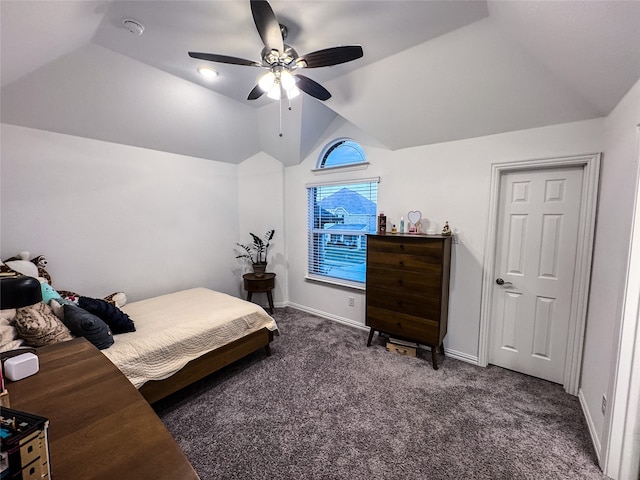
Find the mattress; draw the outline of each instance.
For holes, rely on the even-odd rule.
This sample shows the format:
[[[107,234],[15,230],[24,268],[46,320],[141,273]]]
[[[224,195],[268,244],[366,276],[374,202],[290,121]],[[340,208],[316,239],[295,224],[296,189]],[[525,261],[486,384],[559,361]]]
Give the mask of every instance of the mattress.
[[[204,288],[194,288],[127,304],[122,309],[135,322],[136,332],[114,335],[115,343],[109,348],[102,351],[138,389],[151,380],[162,380],[171,376],[192,360],[265,327],[272,331],[277,331],[276,322],[260,306],[232,296]]]

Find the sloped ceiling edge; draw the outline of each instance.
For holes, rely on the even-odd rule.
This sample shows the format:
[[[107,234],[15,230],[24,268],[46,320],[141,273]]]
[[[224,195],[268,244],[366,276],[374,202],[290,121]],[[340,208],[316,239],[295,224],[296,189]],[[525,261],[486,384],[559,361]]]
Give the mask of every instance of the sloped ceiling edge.
[[[237,164],[260,150],[257,120],[254,109],[209,90],[94,44],[89,44],[40,68],[17,81],[2,88],[1,95],[2,121],[6,123],[191,156]]]
[[[594,104],[577,93],[559,78],[532,59],[530,55],[500,32],[489,18],[477,22],[350,73],[325,85],[335,95],[327,103],[330,108],[392,149],[397,149],[493,134],[599,117],[602,113]],[[351,85],[351,90],[342,89],[343,85]]]

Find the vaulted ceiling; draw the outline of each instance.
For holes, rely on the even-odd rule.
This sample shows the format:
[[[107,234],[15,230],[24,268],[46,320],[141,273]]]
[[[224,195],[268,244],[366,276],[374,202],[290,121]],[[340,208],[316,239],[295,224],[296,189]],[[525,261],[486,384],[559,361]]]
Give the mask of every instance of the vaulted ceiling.
[[[391,150],[606,116],[640,76],[640,1],[354,1],[348,0],[290,1],[274,0],[270,3],[280,23],[288,26],[287,42],[302,54],[328,47],[355,44],[363,45],[364,57],[344,65],[306,70],[305,75],[323,84],[334,96],[324,103],[304,94],[291,102],[291,109],[265,97],[251,102],[245,99],[264,70],[253,67],[209,63],[220,75],[212,82],[204,81],[196,69],[208,63],[188,57],[187,51],[209,52],[259,61],[262,44],[254,24],[248,0],[218,1],[4,1],[0,2],[1,103],[0,119],[6,123],[237,164],[262,150],[288,165],[298,164],[316,145],[326,128],[341,117]],[[130,17],[146,27],[142,35],[131,34],[122,23]],[[278,136],[281,117],[283,136]]]

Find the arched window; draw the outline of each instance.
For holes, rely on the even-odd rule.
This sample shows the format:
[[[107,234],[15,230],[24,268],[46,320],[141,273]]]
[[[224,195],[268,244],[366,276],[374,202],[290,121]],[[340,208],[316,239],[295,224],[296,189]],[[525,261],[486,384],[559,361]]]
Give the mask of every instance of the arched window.
[[[366,156],[361,146],[356,142],[349,138],[339,138],[326,145],[321,154],[318,160],[317,169],[329,169],[331,168],[367,164]]]
[[[366,235],[376,231],[377,196],[379,177],[324,182],[307,184],[308,196],[308,269],[307,278],[357,288],[364,288],[366,277]],[[327,144],[318,159],[315,173],[326,173],[333,171],[357,170],[367,168],[368,164],[362,147],[351,138],[339,138]]]

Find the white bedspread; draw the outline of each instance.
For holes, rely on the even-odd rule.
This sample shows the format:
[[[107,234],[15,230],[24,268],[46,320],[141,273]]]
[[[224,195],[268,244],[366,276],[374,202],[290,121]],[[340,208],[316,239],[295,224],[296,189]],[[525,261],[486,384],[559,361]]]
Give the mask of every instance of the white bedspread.
[[[195,288],[127,304],[122,309],[134,321],[136,332],[115,335],[115,345],[102,351],[130,380],[137,389],[148,381],[165,379],[184,367],[188,362],[208,352],[265,327],[272,331],[277,331],[276,321],[259,306],[229,295],[202,288]]]

